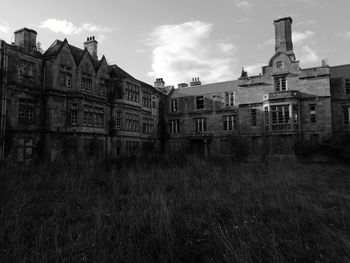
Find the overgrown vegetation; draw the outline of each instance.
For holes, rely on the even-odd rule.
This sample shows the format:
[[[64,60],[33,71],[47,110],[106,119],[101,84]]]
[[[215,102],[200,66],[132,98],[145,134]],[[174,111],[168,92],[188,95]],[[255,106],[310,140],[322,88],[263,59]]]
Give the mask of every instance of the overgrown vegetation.
[[[42,165],[0,168],[0,262],[350,262],[350,167],[342,164],[301,164],[296,162],[252,163],[237,163],[228,159],[208,160],[186,157],[171,158],[150,156],[140,160],[134,159],[69,162],[65,161]]]

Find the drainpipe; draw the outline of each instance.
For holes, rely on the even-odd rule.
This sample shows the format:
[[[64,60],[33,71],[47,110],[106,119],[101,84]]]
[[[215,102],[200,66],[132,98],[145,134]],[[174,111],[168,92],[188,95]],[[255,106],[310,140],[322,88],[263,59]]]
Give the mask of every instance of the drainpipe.
[[[1,99],[1,110],[0,131],[0,161],[4,161],[5,159],[5,142],[6,120],[6,112],[7,90],[7,63],[6,48],[6,44],[5,42],[1,40],[0,51],[0,77]]]

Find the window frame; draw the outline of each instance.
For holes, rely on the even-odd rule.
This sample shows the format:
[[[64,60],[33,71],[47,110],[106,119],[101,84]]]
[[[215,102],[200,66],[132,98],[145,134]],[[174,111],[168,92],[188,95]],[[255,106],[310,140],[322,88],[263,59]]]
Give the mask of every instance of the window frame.
[[[205,107],[205,96],[196,96],[196,100],[195,101],[196,105],[194,106],[196,106],[196,110],[204,109]]]

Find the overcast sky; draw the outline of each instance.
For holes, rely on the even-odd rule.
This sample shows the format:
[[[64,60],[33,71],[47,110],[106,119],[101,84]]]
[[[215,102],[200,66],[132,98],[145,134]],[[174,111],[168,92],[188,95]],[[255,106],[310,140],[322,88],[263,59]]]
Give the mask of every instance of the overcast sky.
[[[152,84],[156,78],[161,77],[171,86],[183,82],[189,82],[194,77],[200,77],[201,82],[206,83],[236,79],[240,74],[242,65],[246,68],[249,74],[259,74],[261,66],[267,64],[274,52],[274,33],[273,20],[287,16],[293,17],[293,30],[294,50],[302,68],[321,65],[321,60],[327,57],[329,65],[350,64],[350,0],[181,0],[102,0],[96,1],[84,0],[62,0],[58,1],[44,0],[36,0],[26,1],[12,0],[1,2],[2,13],[0,19],[0,38],[10,42],[14,40],[13,33],[17,28],[28,27],[38,31],[37,40],[41,42],[43,49],[47,49],[55,39],[67,39],[69,43],[81,47],[88,36],[95,36],[99,42],[98,51],[100,57],[104,54],[110,64],[117,64],[136,78]]]

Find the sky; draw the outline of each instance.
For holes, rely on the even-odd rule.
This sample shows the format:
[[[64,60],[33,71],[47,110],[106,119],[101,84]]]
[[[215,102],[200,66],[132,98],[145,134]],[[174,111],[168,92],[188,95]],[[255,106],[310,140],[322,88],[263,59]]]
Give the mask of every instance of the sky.
[[[153,84],[156,78],[163,78],[167,85],[176,85],[180,83],[188,83],[195,77],[199,77],[203,84],[237,79],[240,75],[242,67],[251,75],[259,74],[262,66],[267,64],[274,53],[274,31],[273,20],[288,16],[292,17],[294,51],[302,68],[321,66],[321,59],[327,59],[329,66],[350,64],[350,0],[344,0],[175,0],[126,0],[101,0],[97,1],[85,0],[61,1],[43,0],[22,1],[16,0],[7,1],[0,0],[3,12],[0,18],[0,38],[10,43],[14,41],[13,31],[25,27],[36,30],[38,34],[37,39],[41,44],[42,49],[46,50],[56,39],[67,39],[70,44],[83,48],[83,42],[90,36],[95,36],[98,41],[98,53],[100,59],[104,54],[109,64],[116,64],[138,79]]]

